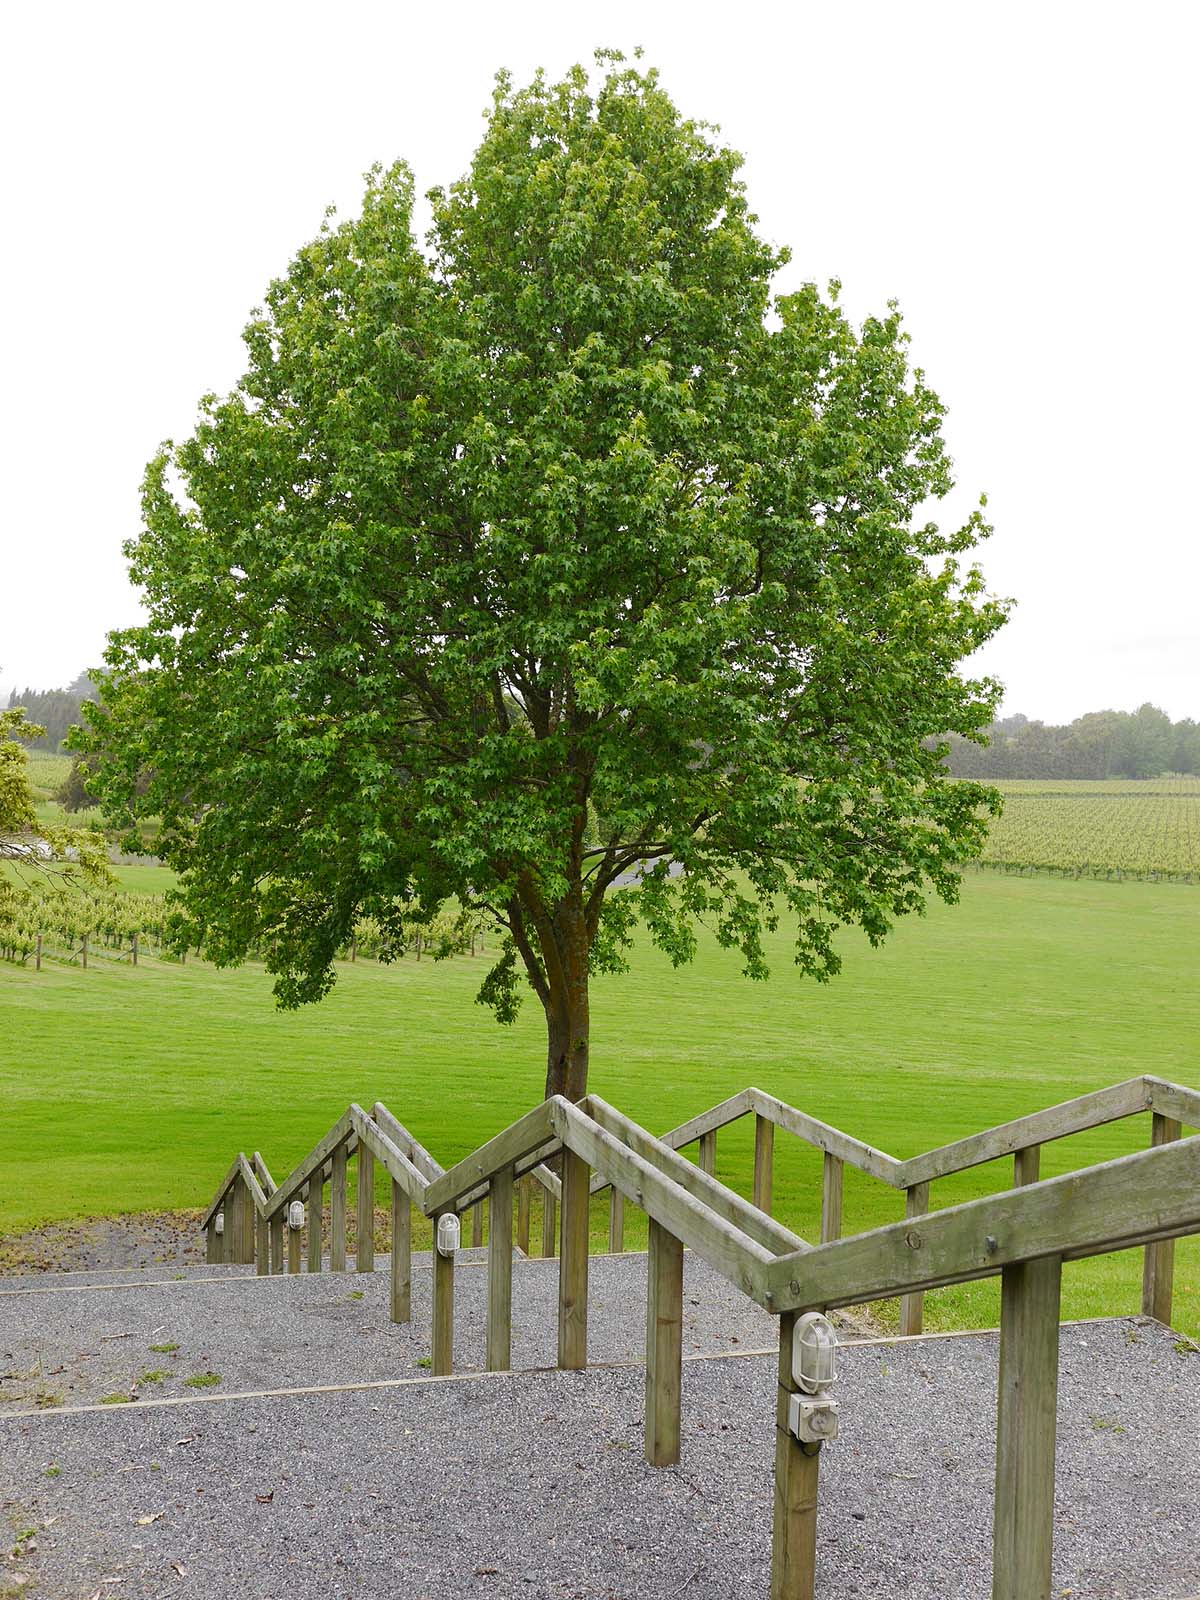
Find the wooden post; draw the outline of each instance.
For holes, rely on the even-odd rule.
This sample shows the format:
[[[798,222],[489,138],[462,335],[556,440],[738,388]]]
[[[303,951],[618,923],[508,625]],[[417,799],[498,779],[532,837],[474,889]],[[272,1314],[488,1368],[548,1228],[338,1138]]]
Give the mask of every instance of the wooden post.
[[[322,1239],[324,1206],[323,1199],[324,1182],[320,1171],[313,1174],[309,1184],[307,1202],[308,1243],[307,1249],[308,1271],[319,1273],[322,1269],[323,1245]]]
[[[902,1296],[900,1302],[900,1334],[906,1336],[920,1334],[923,1329],[923,1314],[924,1294],[920,1292]],[[905,1216],[910,1219],[927,1214],[929,1199],[929,1182],[914,1185],[906,1190]]]
[[[542,1244],[542,1257],[553,1257],[556,1252],[557,1214],[557,1200],[551,1191],[543,1187]]]
[[[241,1236],[241,1251],[238,1258],[242,1264],[253,1264],[256,1260],[256,1239],[257,1209],[249,1185],[243,1182],[240,1189],[239,1198],[242,1211]]]
[[[1142,1313],[1170,1326],[1172,1314],[1174,1257],[1175,1241],[1171,1239],[1144,1246]],[[1178,1140],[1181,1134],[1180,1121],[1154,1112],[1152,1119],[1152,1147],[1159,1146]]]
[[[816,1546],[820,1444],[802,1444],[788,1429],[789,1398],[797,1387],[792,1375],[792,1342],[796,1313],[781,1314],[777,1394],[773,1537],[770,1600],[813,1600],[816,1574]]]
[[[287,1229],[287,1270],[289,1274],[299,1274],[302,1269],[302,1246],[301,1229],[292,1227],[289,1222]]]
[[[224,1261],[237,1264],[242,1258],[242,1247],[241,1234],[243,1222],[243,1214],[240,1200],[241,1180],[237,1177],[222,1200],[222,1208],[224,1223],[223,1239],[224,1243]]]
[[[281,1210],[272,1216],[269,1223],[271,1270],[272,1275],[283,1274],[285,1265],[284,1256],[284,1235],[285,1219],[284,1214]]]
[[[216,1233],[215,1214],[206,1227],[206,1264],[219,1264],[221,1260],[221,1236]]]
[[[486,1366],[489,1371],[509,1371],[511,1364],[512,1251],[513,1172],[510,1167],[493,1175],[489,1185],[488,1204],[488,1298],[486,1340]]]
[[[368,1272],[374,1269],[374,1220],[375,1166],[373,1153],[360,1141],[357,1152],[356,1264],[356,1272]]]
[[[768,1118],[755,1114],[755,1135],[753,1200],[756,1208],[768,1214],[772,1211],[774,1125]]]
[[[992,1600],[1047,1600],[1050,1595],[1053,1535],[1056,1414],[1061,1277],[1061,1257],[1054,1256],[1007,1266],[1002,1271],[1002,1286],[993,1557]]]
[[[479,1200],[471,1209],[471,1248],[481,1248],[483,1244],[483,1201]]]
[[[269,1239],[269,1226],[266,1218],[260,1216],[256,1218],[256,1235],[255,1253],[256,1275],[261,1276],[266,1275],[270,1272]]]
[[[624,1248],[624,1194],[614,1185],[610,1185],[608,1247],[611,1253],[621,1253]]]
[[[562,1158],[562,1213],[559,1278],[558,1364],[560,1368],[574,1370],[587,1368],[587,1347],[588,1246],[589,1238],[589,1168],[586,1162],[572,1151],[564,1148]]]
[[[820,1240],[822,1244],[840,1239],[842,1232],[844,1179],[844,1164],[842,1159],[825,1152],[823,1158],[822,1198],[820,1232]]]
[[[1025,1186],[1039,1181],[1040,1165],[1040,1145],[1033,1145],[1014,1152],[1014,1187]]]
[[[411,1318],[411,1207],[409,1198],[399,1183],[393,1181],[391,1187],[391,1251],[390,1274],[390,1316],[393,1323],[407,1323]]]
[[[647,1462],[658,1468],[676,1463],[680,1456],[682,1353],[683,1244],[654,1219],[650,1217],[647,1265],[647,1303],[644,1449]]]
[[[527,1257],[530,1249],[530,1215],[532,1179],[526,1174],[518,1180],[517,1229],[517,1245]]]
[[[716,1129],[701,1136],[699,1141],[698,1164],[701,1171],[710,1176],[715,1176],[716,1134]]]
[[[330,1184],[330,1270],[337,1272],[346,1272],[346,1201],[347,1155],[346,1146],[343,1142],[332,1152]]]
[[[454,1256],[445,1256],[436,1247],[437,1216],[433,1220],[435,1244],[433,1255],[433,1313],[432,1336],[432,1372],[436,1375],[449,1375],[453,1370],[454,1279]]]

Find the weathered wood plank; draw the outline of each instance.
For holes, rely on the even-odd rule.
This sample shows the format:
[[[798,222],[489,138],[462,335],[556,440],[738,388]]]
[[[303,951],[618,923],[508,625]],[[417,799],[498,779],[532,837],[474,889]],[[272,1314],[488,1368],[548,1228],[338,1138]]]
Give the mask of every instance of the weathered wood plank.
[[[902,1164],[902,1182],[906,1188],[1010,1154],[1034,1144],[1040,1144],[1132,1115],[1149,1108],[1152,1096],[1144,1078],[1135,1078],[1030,1114],[918,1156]]]
[[[454,1279],[455,1257],[442,1255],[435,1247],[433,1254],[433,1305],[431,1370],[435,1376],[445,1376],[453,1371],[454,1297]],[[434,1221],[435,1239],[437,1220],[435,1216]]]
[[[392,1323],[408,1323],[411,1317],[411,1201],[404,1187],[393,1179],[391,1183],[391,1203],[390,1316]]]
[[[592,1119],[564,1101],[553,1103],[555,1124],[564,1144],[594,1167],[604,1171],[628,1199],[666,1226],[670,1232],[758,1302],[765,1305],[765,1271],[775,1263],[775,1253],[762,1247],[754,1239],[714,1213],[712,1209]],[[698,1182],[708,1182],[689,1161],[684,1163]]]
[[[821,1219],[821,1243],[828,1243],[841,1237],[843,1219],[844,1161],[826,1150],[823,1156]]]
[[[216,1232],[215,1214],[205,1225],[206,1245],[206,1264],[220,1264],[222,1260],[222,1251],[223,1237]]]
[[[245,1158],[239,1153],[233,1160],[218,1186],[213,1200],[201,1217],[199,1226],[205,1228],[218,1212],[223,1209],[226,1193],[240,1172],[240,1164]]]
[[[895,1187],[903,1187],[899,1177],[902,1164],[889,1155],[853,1138],[842,1131],[804,1113],[756,1088],[749,1091],[752,1107],[757,1114],[768,1118],[777,1126],[815,1147],[839,1157],[846,1163]]]
[[[589,1096],[590,1114],[598,1124],[705,1204],[720,1217],[732,1224],[773,1254],[787,1253],[804,1246],[806,1241],[767,1215],[751,1202],[725,1186],[599,1097]]]
[[[386,1170],[393,1181],[399,1182],[414,1204],[421,1210],[428,1187],[428,1182],[414,1162],[396,1145],[388,1133],[357,1105],[351,1107],[352,1126],[359,1139]]]
[[[496,1173],[491,1180],[488,1207],[488,1299],[486,1337],[486,1366],[490,1371],[509,1371],[511,1364],[513,1177],[512,1169]]]
[[[336,1147],[352,1135],[356,1144],[358,1136],[354,1133],[352,1112],[350,1107],[265,1201],[266,1214],[270,1217],[284,1210],[291,1199],[297,1197],[310,1178],[314,1170],[327,1166]]]
[[[993,1600],[1049,1600],[1052,1574],[1056,1417],[1061,1275],[1062,1259],[1055,1256],[1006,1266],[1002,1273],[1002,1286],[993,1549]]]
[[[285,1220],[281,1212],[269,1218],[269,1238],[271,1265],[271,1274],[276,1275],[284,1274],[285,1266],[284,1236]]]
[[[1193,1136],[1072,1173],[867,1232],[771,1263],[765,1274],[765,1288],[772,1293],[775,1309],[818,1309],[824,1304],[850,1304],[992,1275],[1007,1264],[1055,1254],[1074,1259],[1200,1231],[1200,1137]]]
[[[770,1215],[772,1210],[773,1188],[773,1158],[775,1125],[770,1119],[760,1114],[755,1115],[754,1165],[753,1172],[753,1193],[754,1205],[765,1214]]]
[[[1014,1157],[1014,1187],[1019,1187],[1038,1182],[1040,1177],[1040,1145],[1031,1145],[1015,1152]]]
[[[488,1141],[429,1185],[425,1199],[426,1212],[430,1215],[453,1207],[458,1200],[490,1179],[498,1171],[509,1167],[546,1143],[552,1132],[550,1110],[554,1100],[539,1105]]]
[[[481,1248],[484,1240],[483,1201],[478,1199],[471,1208],[471,1248]]]
[[[756,1092],[749,1088],[741,1091],[661,1136],[663,1141],[675,1149],[679,1149],[738,1120],[753,1109],[752,1096]]]
[[[621,1253],[624,1249],[624,1196],[618,1188],[610,1186],[609,1207],[608,1246],[610,1253]]]
[[[589,1165],[574,1150],[564,1150],[562,1161],[562,1214],[559,1277],[558,1361],[559,1368],[571,1370],[584,1369],[587,1364],[589,1199]]]
[[[517,1182],[518,1201],[517,1206],[517,1246],[528,1257],[530,1250],[530,1224],[532,1179],[525,1174]]]
[[[542,1200],[542,1257],[552,1258],[557,1252],[557,1208],[558,1202],[553,1191],[543,1187]]]
[[[356,1272],[372,1272],[374,1265],[374,1221],[375,1171],[374,1156],[368,1144],[361,1139],[356,1159],[357,1170],[356,1219]]]
[[[1173,1239],[1149,1244],[1144,1248],[1142,1307],[1143,1314],[1153,1317],[1167,1326],[1171,1326],[1173,1298],[1174,1257],[1175,1246]],[[1151,1149],[1179,1140],[1182,1130],[1180,1121],[1155,1111],[1152,1117]]]
[[[300,1273],[302,1269],[302,1229],[293,1228],[289,1225],[287,1229],[287,1270],[290,1274]]]
[[[699,1140],[698,1157],[698,1166],[702,1172],[711,1177],[715,1176],[716,1154],[716,1131],[714,1130],[702,1135]]]
[[[913,1336],[923,1332],[923,1292],[904,1294],[900,1301],[899,1330],[902,1336]],[[907,1220],[923,1216],[929,1209],[929,1182],[914,1185],[905,1191],[905,1214]]]
[[[428,1151],[388,1109],[382,1102],[376,1102],[372,1111],[372,1118],[383,1132],[417,1170],[428,1185],[445,1174],[444,1169]]]
[[[1151,1099],[1152,1108],[1163,1116],[1173,1119],[1190,1128],[1200,1130],[1200,1091],[1148,1075],[1145,1080]]]
[[[308,1272],[318,1272],[322,1271],[323,1253],[323,1243],[322,1239],[324,1210],[323,1185],[320,1174],[314,1174],[307,1191],[307,1226],[308,1230],[307,1253]]]
[[[786,1312],[779,1318],[779,1346],[777,1392],[773,1531],[770,1600],[814,1600],[816,1571],[816,1546],[820,1444],[802,1444],[787,1428],[790,1397],[797,1387],[792,1375],[792,1344],[795,1316]]]
[[[340,1144],[331,1152],[330,1183],[330,1269],[335,1272],[345,1272],[347,1263],[347,1153],[345,1144]]]
[[[252,1155],[251,1165],[265,1196],[272,1194],[277,1187],[271,1175],[264,1158],[259,1151],[255,1150]]]
[[[647,1268],[647,1302],[644,1451],[647,1462],[658,1467],[671,1465],[679,1461],[681,1425],[683,1244],[651,1217],[649,1224]]]

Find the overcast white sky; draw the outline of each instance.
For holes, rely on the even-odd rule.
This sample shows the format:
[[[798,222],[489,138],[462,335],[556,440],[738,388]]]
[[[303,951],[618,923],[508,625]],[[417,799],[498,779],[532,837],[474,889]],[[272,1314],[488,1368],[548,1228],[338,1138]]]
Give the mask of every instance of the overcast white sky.
[[[460,176],[479,137],[495,69],[560,71],[599,45],[642,46],[684,112],[714,122],[747,159],[744,174],[765,235],[794,249],[790,280],[842,278],[845,303],[856,318],[898,297],[913,338],[913,354],[950,407],[947,431],[966,508],[986,488],[996,532],[983,554],[990,586],[1021,603],[982,661],[1007,684],[1006,708],[1060,722],[1102,705],[1130,709],[1149,698],[1176,717],[1200,715],[1196,218],[1198,9],[1192,4],[928,3],[653,4],[323,4],[250,0],[8,8],[0,128],[8,228],[0,269],[6,328],[0,407],[0,697],[14,684],[53,687],[99,661],[106,631],[138,617],[120,546],[137,528],[140,471],[160,439],[190,432],[200,394],[229,388],[242,370],[240,330],[269,280],[318,228],[326,204],[353,211],[368,164],[404,156],[422,189]]]

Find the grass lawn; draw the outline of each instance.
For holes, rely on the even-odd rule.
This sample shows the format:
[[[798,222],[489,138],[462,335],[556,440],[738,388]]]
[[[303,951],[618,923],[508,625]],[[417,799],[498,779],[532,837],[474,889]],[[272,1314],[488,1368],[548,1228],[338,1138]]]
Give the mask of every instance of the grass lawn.
[[[848,935],[843,974],[826,988],[797,979],[781,936],[770,983],[743,980],[737,958],[705,941],[695,964],[676,973],[654,950],[640,950],[631,974],[594,983],[592,1088],[651,1129],[662,1130],[752,1082],[901,1158],[1145,1070],[1200,1087],[1200,999],[1194,977],[1200,942],[1200,893],[1186,886],[967,875],[962,905],[906,921],[880,952]],[[487,958],[344,966],[335,993],[316,1009],[277,1013],[262,969],[219,972],[201,962],[29,970],[0,965],[0,1233],[85,1214],[204,1205],[236,1149],[260,1147],[278,1179],[353,1100],[383,1099],[447,1166],[541,1097],[544,1047],[540,1011],[530,999],[513,1029],[501,1029],[472,1001]],[[1127,1254],[1067,1266],[1064,1316],[1133,1311],[1140,1305],[1140,1256]],[[807,1237],[817,1237],[820,1154],[776,1135],[776,1213]],[[1144,1147],[1149,1137],[1147,1116],[1047,1147],[1043,1176]],[[927,1297],[929,1326],[960,1326],[996,1321],[997,1285],[964,1285]],[[846,1231],[892,1221],[903,1212],[896,1192],[847,1172]],[[1176,1325],[1200,1332],[1200,1239],[1177,1245]],[[748,1194],[752,1156],[749,1123],[718,1137],[718,1176]],[[941,1206],[1006,1186],[1010,1165],[998,1163],[934,1185],[933,1204]],[[135,885],[155,889],[155,869],[141,869]],[[638,1240],[631,1207],[626,1237]]]

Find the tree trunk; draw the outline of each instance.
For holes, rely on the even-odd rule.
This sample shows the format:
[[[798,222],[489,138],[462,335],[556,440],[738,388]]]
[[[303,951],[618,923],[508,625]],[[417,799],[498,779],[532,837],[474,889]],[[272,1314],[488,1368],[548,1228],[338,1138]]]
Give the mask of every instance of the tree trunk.
[[[546,1006],[548,1048],[545,1096],[562,1095],[574,1103],[587,1093],[589,1041],[589,997],[585,954],[581,979],[570,981],[558,992],[552,992]]]

